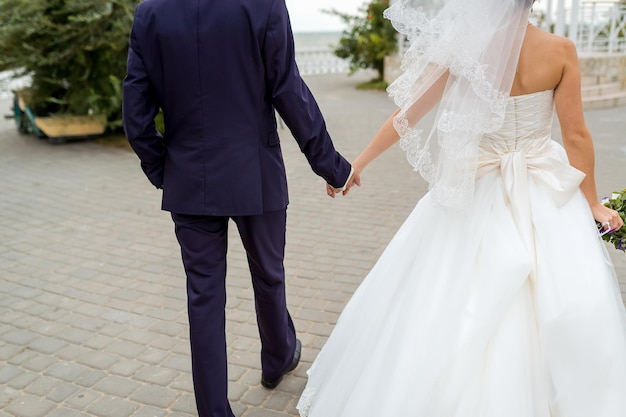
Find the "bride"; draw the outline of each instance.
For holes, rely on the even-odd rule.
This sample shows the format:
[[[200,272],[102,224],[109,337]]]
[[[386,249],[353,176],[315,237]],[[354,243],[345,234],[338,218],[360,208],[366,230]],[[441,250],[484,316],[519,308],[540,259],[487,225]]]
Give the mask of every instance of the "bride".
[[[346,307],[328,341],[308,372],[310,378],[297,406],[302,417],[626,417],[626,315],[613,268],[594,221],[601,223],[601,231],[618,230],[624,223],[617,213],[599,203],[595,186],[593,144],[583,118],[578,61],[574,45],[568,40],[545,32],[527,23],[533,0],[436,0],[433,10],[417,9],[397,2],[384,13],[411,42],[403,63],[404,73],[388,88],[399,107],[353,164],[356,175],[344,194],[357,183],[365,166],[398,140],[414,166],[430,184],[430,190],[418,203]],[[554,107],[561,127],[563,147],[550,138]],[[425,132],[417,123],[430,110],[437,112],[434,128]],[[340,191],[327,186],[328,195],[333,196]]]

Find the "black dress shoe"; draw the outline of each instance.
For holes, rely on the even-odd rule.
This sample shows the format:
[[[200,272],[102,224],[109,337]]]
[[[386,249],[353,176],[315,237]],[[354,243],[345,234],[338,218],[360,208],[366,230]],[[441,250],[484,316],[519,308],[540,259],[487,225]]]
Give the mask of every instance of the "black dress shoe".
[[[263,374],[261,380],[261,385],[268,389],[274,389],[282,380],[285,374],[289,373],[296,368],[300,360],[301,354],[301,341],[298,339],[296,339],[296,345],[292,361],[288,368],[280,375],[274,379],[266,378]]]

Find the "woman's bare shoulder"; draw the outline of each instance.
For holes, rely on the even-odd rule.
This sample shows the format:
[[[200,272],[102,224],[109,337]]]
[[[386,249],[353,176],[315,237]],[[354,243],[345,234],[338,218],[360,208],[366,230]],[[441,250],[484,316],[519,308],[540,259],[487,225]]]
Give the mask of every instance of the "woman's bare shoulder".
[[[546,32],[532,25],[529,25],[523,43],[518,64],[518,71],[515,77],[511,93],[515,95],[544,90],[555,89],[560,83],[566,70],[576,58],[574,45],[569,39]]]
[[[557,53],[568,55],[572,53],[576,53],[576,48],[574,42],[570,39],[566,37],[548,32],[531,25],[529,27],[528,34],[532,39],[533,43],[540,48],[552,54]]]

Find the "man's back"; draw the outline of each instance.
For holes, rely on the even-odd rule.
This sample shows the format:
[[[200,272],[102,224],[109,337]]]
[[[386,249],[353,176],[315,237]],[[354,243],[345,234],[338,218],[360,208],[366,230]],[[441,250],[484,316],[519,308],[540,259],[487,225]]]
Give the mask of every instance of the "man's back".
[[[128,139],[141,160],[143,170],[154,185],[163,188],[163,209],[178,213],[222,216],[253,215],[285,208],[288,203],[286,176],[276,127],[275,108],[280,113],[315,172],[332,185],[341,187],[349,176],[350,166],[335,150],[316,102],[300,76],[295,63],[293,37],[284,0],[146,0],[137,6],[131,34],[127,76],[124,83],[124,122]],[[161,140],[151,123],[159,108],[163,109],[165,124],[165,140]]]
[[[217,143],[235,138],[239,141],[250,141],[257,145],[259,132],[276,130],[274,126],[268,124],[272,110],[265,82],[265,71],[262,52],[264,46],[266,25],[272,2],[267,0],[222,0],[212,1],[190,0],[148,0],[138,6],[138,15],[142,28],[135,33],[148,35],[135,39],[141,46],[143,60],[165,114],[168,139],[172,138],[184,142],[208,138]]]

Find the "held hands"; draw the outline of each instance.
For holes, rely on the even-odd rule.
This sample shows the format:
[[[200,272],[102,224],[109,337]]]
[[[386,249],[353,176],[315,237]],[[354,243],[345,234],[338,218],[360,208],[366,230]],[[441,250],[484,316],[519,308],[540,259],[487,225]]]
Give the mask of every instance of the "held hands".
[[[350,177],[346,183],[343,189],[334,187],[327,183],[326,186],[326,192],[329,197],[333,198],[340,193],[345,196],[354,185],[359,186],[361,185],[360,175],[360,171],[353,165],[354,172]]]

